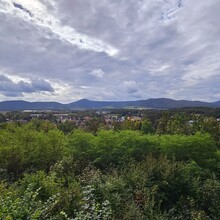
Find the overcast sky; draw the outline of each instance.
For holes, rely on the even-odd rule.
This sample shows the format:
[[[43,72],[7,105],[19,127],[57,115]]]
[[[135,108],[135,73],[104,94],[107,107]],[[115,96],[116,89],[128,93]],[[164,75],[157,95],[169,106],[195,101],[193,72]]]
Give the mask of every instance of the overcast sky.
[[[95,100],[133,100],[164,97],[168,98],[209,101],[220,100],[220,0],[70,0],[0,0],[0,101],[20,99],[30,101],[58,101],[64,103],[70,102],[84,98]]]

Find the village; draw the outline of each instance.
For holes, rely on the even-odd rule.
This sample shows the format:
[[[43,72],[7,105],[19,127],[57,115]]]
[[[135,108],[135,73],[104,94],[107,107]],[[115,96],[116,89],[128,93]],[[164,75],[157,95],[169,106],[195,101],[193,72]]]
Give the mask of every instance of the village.
[[[122,123],[126,121],[130,122],[139,123],[143,120],[143,115],[141,111],[136,111],[130,112],[129,110],[121,112],[113,112],[106,110],[100,111],[102,110],[96,111],[77,111],[71,112],[63,111],[41,110],[23,110],[25,111],[6,112],[0,113],[0,122],[9,122],[26,123],[34,119],[47,120],[56,124],[72,124],[76,128],[84,128],[90,124],[95,122],[102,125],[106,128],[110,129],[114,128],[114,125]]]

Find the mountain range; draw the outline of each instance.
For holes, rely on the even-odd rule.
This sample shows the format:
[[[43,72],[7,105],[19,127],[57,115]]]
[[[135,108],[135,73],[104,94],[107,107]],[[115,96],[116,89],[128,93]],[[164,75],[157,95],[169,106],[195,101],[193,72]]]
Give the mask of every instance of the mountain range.
[[[56,102],[30,102],[17,100],[13,101],[6,101],[0,102],[0,111],[5,111],[28,110],[66,110],[89,109],[98,109],[121,108],[142,108],[165,109],[177,108],[190,107],[220,107],[220,101],[214,102],[189,101],[185,100],[176,100],[165,98],[158,98],[156,99],[152,99],[132,101],[93,101],[86,99],[82,99],[75,102],[72,102],[68,104],[63,104]]]

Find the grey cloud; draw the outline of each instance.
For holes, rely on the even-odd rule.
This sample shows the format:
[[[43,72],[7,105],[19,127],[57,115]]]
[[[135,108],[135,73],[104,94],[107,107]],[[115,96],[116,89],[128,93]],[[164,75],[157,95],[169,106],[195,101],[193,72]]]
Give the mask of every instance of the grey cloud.
[[[130,94],[136,93],[138,90],[138,86],[136,82],[134,81],[126,81],[122,83],[121,86],[122,90],[123,90],[129,93]]]
[[[4,75],[0,75],[0,82],[3,83],[11,82],[11,80],[5,76]]]
[[[36,79],[38,80],[33,80],[31,84],[33,88],[37,91],[43,91],[54,92],[54,88],[51,86],[51,84],[42,79]]]
[[[82,33],[107,43],[118,49],[120,53],[112,58],[105,53],[99,53],[79,48],[61,40],[47,29],[43,30],[7,14],[0,14],[1,25],[0,30],[0,69],[8,68],[12,73],[29,78],[57,80],[61,86],[66,84],[72,88],[72,95],[77,94],[77,97],[104,100],[126,100],[140,98],[168,97],[179,99],[195,99],[215,101],[220,98],[220,89],[216,82],[219,82],[220,60],[220,44],[219,40],[220,32],[218,25],[220,18],[220,0],[199,1],[187,0],[182,1],[178,0],[121,0],[103,1],[97,0],[85,1],[77,0],[71,1],[51,0],[43,1],[50,13],[61,21],[63,26],[67,25]],[[31,85],[24,82],[16,85],[17,92],[22,90],[30,94],[33,88],[53,92],[53,88],[45,82],[33,81]],[[5,79],[0,76],[0,89],[6,84]],[[127,85],[122,83],[134,81],[138,85]],[[106,74],[97,74],[93,72],[99,69]],[[51,97],[56,101],[56,96]]]
[[[21,5],[22,4],[13,3],[14,7],[15,7],[23,11],[29,15],[29,16],[33,17],[32,13]]]
[[[20,80],[19,82],[15,82],[10,79],[6,76],[2,75],[0,75],[0,93],[1,91],[3,95],[8,96],[16,97],[17,96],[23,96],[25,92],[26,93],[46,92],[54,92],[54,88],[49,83],[44,80],[36,80],[29,82],[31,83]]]
[[[2,94],[7,97],[24,97],[22,93],[20,92],[7,92],[3,91]]]

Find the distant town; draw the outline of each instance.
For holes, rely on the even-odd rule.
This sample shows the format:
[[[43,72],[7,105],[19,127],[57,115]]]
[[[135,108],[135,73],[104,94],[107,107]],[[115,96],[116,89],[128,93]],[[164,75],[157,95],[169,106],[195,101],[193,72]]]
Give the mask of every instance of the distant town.
[[[215,109],[211,108],[184,108],[180,109],[165,110],[149,109],[122,109],[100,110],[76,110],[72,111],[60,110],[52,111],[54,110],[34,110],[12,111],[6,111],[0,113],[0,123],[11,123],[24,124],[29,122],[38,120],[51,122],[57,127],[65,133],[68,133],[75,129],[83,129],[83,130],[95,133],[100,129],[109,130],[111,129],[116,130],[143,130],[144,126],[150,133],[154,132],[159,129],[163,120],[166,120],[167,126],[172,122],[173,124],[176,121],[180,121],[190,127],[199,122],[204,121],[210,120],[220,122],[220,109],[218,108]]]

